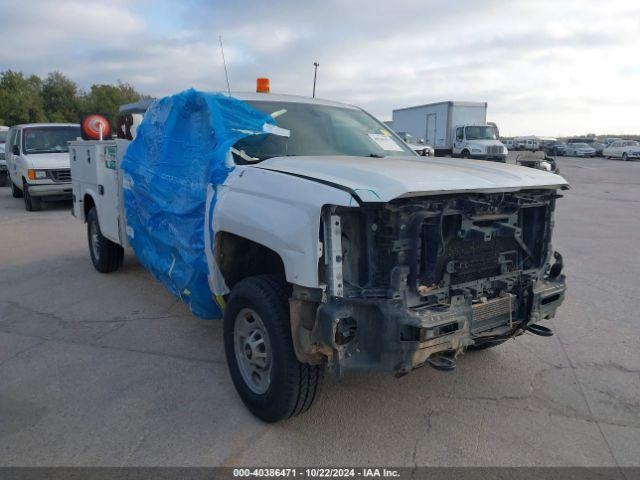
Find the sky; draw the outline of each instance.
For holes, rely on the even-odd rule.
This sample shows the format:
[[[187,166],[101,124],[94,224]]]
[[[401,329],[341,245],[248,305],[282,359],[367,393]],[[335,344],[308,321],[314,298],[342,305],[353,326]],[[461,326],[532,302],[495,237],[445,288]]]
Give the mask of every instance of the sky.
[[[502,135],[640,134],[640,3],[636,0],[555,0],[495,0],[293,1],[176,1],[124,0],[95,1],[77,0],[0,0],[3,19],[0,70],[10,69],[43,76],[56,69],[75,80],[81,88],[121,80],[152,96],[165,96],[191,87],[209,91],[226,90],[218,37],[222,35],[232,91],[254,91],[256,77],[270,77],[272,92],[311,96],[313,80],[313,62],[319,62],[317,97],[359,105],[382,120],[390,119],[392,109],[446,100],[488,101],[488,120],[498,123]]]

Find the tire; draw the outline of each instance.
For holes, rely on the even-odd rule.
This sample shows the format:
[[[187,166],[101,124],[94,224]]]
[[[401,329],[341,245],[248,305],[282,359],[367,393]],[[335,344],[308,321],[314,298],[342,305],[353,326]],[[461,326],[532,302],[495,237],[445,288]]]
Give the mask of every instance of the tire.
[[[2,174],[0,174],[0,187],[3,187],[7,185],[8,177],[6,173]]]
[[[508,340],[497,340],[499,341],[481,343],[477,345],[472,345],[467,347],[468,350],[473,351],[479,351],[488,349],[496,347],[506,342]]]
[[[40,198],[34,197],[30,194],[28,184],[25,182],[23,182],[23,188],[22,192],[26,211],[32,212],[35,211],[40,211],[42,202]]]
[[[23,193],[13,182],[9,177],[10,185],[11,183],[12,197],[15,198],[21,198],[23,197]]]
[[[622,156],[622,160],[624,161],[628,161],[628,156],[626,152],[624,152]]]
[[[285,280],[273,275],[262,275],[244,279],[233,288],[225,311],[223,332],[226,358],[232,381],[245,406],[259,419],[270,423],[293,417],[308,410],[319,394],[324,372],[324,366],[310,365],[299,362],[294,352],[291,334],[288,300],[289,294]],[[251,362],[253,358],[263,360]],[[248,342],[251,337],[255,342]]]
[[[470,152],[466,149],[461,152],[461,157],[466,159],[470,159],[471,157]]]
[[[87,233],[90,256],[93,264],[97,271],[104,273],[109,273],[118,270],[122,264],[124,256],[124,249],[119,245],[113,242],[102,235],[100,228],[96,208],[92,207],[87,216]]]

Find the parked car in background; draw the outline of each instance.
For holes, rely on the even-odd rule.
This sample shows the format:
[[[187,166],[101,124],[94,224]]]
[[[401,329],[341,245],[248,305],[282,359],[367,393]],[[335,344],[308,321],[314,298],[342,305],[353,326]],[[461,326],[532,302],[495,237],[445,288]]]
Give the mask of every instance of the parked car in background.
[[[9,127],[5,126],[0,126],[0,187],[6,185],[7,179],[7,167],[5,155],[5,149],[7,137],[8,135]]]
[[[514,140],[517,150],[538,151],[540,148],[539,138],[535,136],[524,136],[520,137],[516,137]]]
[[[595,150],[595,155],[602,155],[602,152],[605,146],[603,142],[599,141],[594,138],[572,138],[567,140],[567,144],[582,143],[586,144]]]
[[[596,154],[596,150],[588,145],[587,143],[567,143],[565,154],[569,156],[586,157],[594,157]]]
[[[68,142],[80,136],[80,126],[76,124],[41,123],[18,125],[10,128],[6,149],[6,159],[13,198],[24,198],[25,208],[28,211],[40,210],[43,197],[52,200],[72,197],[72,190]]]
[[[545,142],[543,150],[547,155],[556,156],[561,156],[565,155],[566,150],[567,146],[564,143],[556,141]]]
[[[434,156],[434,150],[432,146],[426,144],[423,139],[416,140],[410,133],[406,132],[396,132],[402,139],[413,151],[419,155],[424,156]]]
[[[516,149],[516,145],[514,140],[512,139],[504,139],[506,140],[501,140],[502,142],[508,150],[514,150]]]
[[[611,138],[605,138],[602,142],[605,146],[606,147],[610,146],[613,142],[620,141],[622,141],[622,139],[618,138],[613,138],[609,137]]]
[[[604,149],[603,154],[606,158],[620,158],[626,161],[640,159],[640,143],[636,141],[630,141],[620,140],[614,142]]]
[[[538,137],[538,150],[541,151],[546,152],[546,149],[551,145],[556,143],[558,139],[551,137]]]

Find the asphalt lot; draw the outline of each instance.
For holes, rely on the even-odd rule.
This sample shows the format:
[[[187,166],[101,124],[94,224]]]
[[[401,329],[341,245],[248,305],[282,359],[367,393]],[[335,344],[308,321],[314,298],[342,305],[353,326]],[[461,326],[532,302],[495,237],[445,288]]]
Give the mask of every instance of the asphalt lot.
[[[554,246],[564,254],[569,287],[568,297],[552,325],[557,335],[549,339],[526,335],[492,350],[465,354],[452,374],[424,368],[400,379],[382,375],[326,381],[321,398],[307,414],[277,425],[262,424],[245,410],[234,390],[224,361],[221,323],[196,320],[129,256],[122,271],[108,275],[97,274],[89,261],[84,227],[69,214],[69,204],[47,204],[42,212],[26,213],[21,200],[13,199],[8,188],[0,188],[0,465],[50,466],[195,465],[395,465],[517,465],[640,466],[640,292],[640,163],[560,157],[560,170],[573,186],[558,203]]]

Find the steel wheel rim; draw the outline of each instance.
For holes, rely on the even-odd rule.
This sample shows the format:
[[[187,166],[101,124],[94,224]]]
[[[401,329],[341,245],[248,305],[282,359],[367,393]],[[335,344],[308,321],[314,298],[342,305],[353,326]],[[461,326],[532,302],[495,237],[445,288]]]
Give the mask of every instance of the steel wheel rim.
[[[250,308],[243,308],[236,317],[234,325],[234,351],[237,364],[244,381],[251,391],[257,394],[264,394],[270,386],[272,362],[272,351],[269,336],[263,322],[258,314]]]
[[[99,239],[98,230],[95,222],[91,222],[90,225],[91,250],[94,257],[97,261],[99,258],[98,247],[99,243]]]

